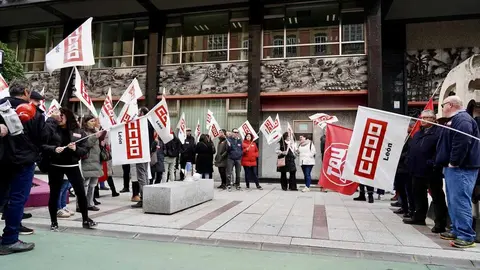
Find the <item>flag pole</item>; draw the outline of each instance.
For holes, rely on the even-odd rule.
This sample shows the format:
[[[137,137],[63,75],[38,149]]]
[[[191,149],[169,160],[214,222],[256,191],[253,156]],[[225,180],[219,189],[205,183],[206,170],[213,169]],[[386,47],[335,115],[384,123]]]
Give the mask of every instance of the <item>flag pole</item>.
[[[72,69],[68,79],[65,87],[61,98],[59,103],[60,105],[61,107],[62,105],[62,103],[64,98],[67,91],[67,89],[68,87],[73,74],[74,70],[75,67],[72,67]]]
[[[440,88],[442,84],[439,84],[431,96],[429,100],[432,99],[432,104],[433,102],[433,98],[437,92]],[[407,138],[405,139],[405,143],[407,142],[408,138],[410,138],[414,130],[412,128],[412,130],[409,134]]]

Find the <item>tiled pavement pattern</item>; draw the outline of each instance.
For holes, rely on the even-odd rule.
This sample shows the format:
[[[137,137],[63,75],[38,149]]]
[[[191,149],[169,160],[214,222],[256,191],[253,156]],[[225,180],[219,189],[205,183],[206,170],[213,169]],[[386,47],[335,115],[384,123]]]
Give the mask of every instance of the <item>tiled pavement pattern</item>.
[[[390,207],[389,195],[371,205],[365,202],[354,202],[351,197],[331,192],[325,193],[312,191],[308,193],[282,191],[279,186],[266,184],[263,191],[254,189],[230,192],[216,189],[214,200],[172,215],[157,215],[145,214],[139,209],[130,209],[129,195],[123,193],[120,197],[112,198],[107,191],[102,191],[100,212],[90,212],[91,217],[100,223],[97,231],[80,231],[79,214],[69,219],[59,220],[60,226],[80,233],[97,234],[109,232],[114,235],[121,233],[131,233],[133,237],[171,241],[190,241],[201,244],[237,243],[248,248],[267,248],[271,245],[277,248],[301,252],[311,252],[314,248],[332,249],[329,254],[346,252],[355,256],[359,254],[380,254],[396,260],[404,255],[407,261],[416,258],[422,260],[431,260],[432,256],[437,259],[442,258],[452,264],[452,259],[468,261],[453,261],[459,263],[473,264],[480,260],[480,247],[463,251],[450,248],[447,241],[438,240],[438,236],[431,233],[427,227],[403,225],[401,217],[393,213]],[[46,207],[26,210],[34,215],[33,219],[25,220],[25,224],[44,227],[49,224],[48,211]],[[71,201],[69,207],[75,210],[75,203]],[[431,227],[434,223],[429,219],[427,223]]]

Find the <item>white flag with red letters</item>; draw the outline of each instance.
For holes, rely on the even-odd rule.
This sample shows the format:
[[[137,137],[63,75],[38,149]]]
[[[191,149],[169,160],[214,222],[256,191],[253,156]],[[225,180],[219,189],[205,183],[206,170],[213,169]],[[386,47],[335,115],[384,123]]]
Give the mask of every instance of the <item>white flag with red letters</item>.
[[[220,132],[221,128],[218,123],[214,117],[212,117],[211,120],[210,124],[210,128],[208,129],[208,133],[212,139],[218,138],[220,136]]]
[[[61,108],[61,107],[57,100],[55,99],[53,99],[46,114],[46,118],[51,117],[52,113],[53,114]]]
[[[118,165],[143,163],[150,162],[151,155],[150,154],[150,147],[148,125],[147,117],[141,117],[127,123],[119,124],[112,127],[110,131],[110,139],[112,155],[112,163],[114,166]]]
[[[137,101],[129,104],[124,104],[120,113],[117,119],[117,123],[125,123],[134,119],[137,115],[139,110]]]
[[[79,66],[91,66],[95,64],[92,40],[92,22],[93,18],[89,18],[78,28],[48,53],[45,58],[46,64],[45,62],[46,69],[50,74],[55,70],[68,67]]]
[[[323,128],[327,125],[325,124],[331,124],[337,122],[338,122],[338,118],[335,116],[331,116],[327,114],[323,113],[318,113],[309,117],[313,122],[314,124],[322,128]]]
[[[110,129],[112,126],[116,125],[116,117],[113,110],[113,104],[112,99],[111,88],[109,88],[109,90],[104,101],[104,103],[101,109],[99,117],[99,121],[103,129],[106,130]]]
[[[206,122],[206,126],[207,130],[209,129],[212,123],[213,118],[214,120],[213,112],[209,110],[207,111]]]
[[[278,120],[274,122],[272,118],[269,116],[262,124],[260,127],[260,130],[265,137],[269,145],[280,140],[281,136],[281,135],[278,131],[278,129],[280,125]],[[281,133],[281,129],[280,127],[280,131]]]
[[[6,81],[2,75],[0,73],[0,99],[10,96],[9,93],[9,87]]]
[[[408,129],[410,118],[400,115],[370,108],[359,106],[353,132],[348,149],[345,165],[342,175],[342,179],[348,179],[355,182],[385,190],[393,191],[393,182],[395,178],[396,171],[405,140],[408,135]]]
[[[258,139],[259,137],[258,135],[251,125],[247,119],[239,128],[238,127],[239,132],[243,139],[245,139],[246,134],[251,134],[252,136],[252,141],[254,141]]]
[[[187,138],[186,132],[186,128],[185,113],[182,113],[182,114],[176,128],[178,129],[178,137],[182,144],[185,144],[186,136]]]
[[[152,110],[151,109],[147,115],[150,122],[159,136],[165,144],[172,140],[173,136],[171,130],[170,117],[166,100],[164,95],[161,100]]]
[[[94,105],[90,97],[83,81],[77,68],[75,67],[74,66],[75,74],[75,87],[76,91],[74,91],[74,95],[89,109],[93,116],[98,117],[98,115]]]
[[[136,101],[141,97],[143,96],[143,94],[139,85],[137,78],[134,78],[130,85],[129,86],[123,94],[120,99],[123,103],[130,104]]]
[[[200,122],[201,121],[197,120],[197,124],[195,132],[196,141],[198,142],[201,135],[201,129]]]
[[[46,110],[45,99],[43,99],[39,101],[39,107],[45,114],[46,112]],[[41,93],[40,91],[40,95],[44,98],[45,93],[45,89],[43,86]]]

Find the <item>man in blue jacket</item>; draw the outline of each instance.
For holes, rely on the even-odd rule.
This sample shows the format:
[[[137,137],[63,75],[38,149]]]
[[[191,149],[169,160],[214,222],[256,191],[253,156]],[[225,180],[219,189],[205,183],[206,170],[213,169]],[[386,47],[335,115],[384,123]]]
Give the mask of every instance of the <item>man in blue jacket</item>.
[[[473,138],[460,133],[447,129],[443,129],[437,147],[436,163],[444,167],[444,174],[446,185],[448,209],[452,225],[450,232],[441,233],[441,238],[447,240],[452,240],[451,245],[455,247],[462,248],[474,247],[476,234],[472,226],[473,219],[472,214],[472,195],[480,166],[480,145],[478,140],[474,138],[480,138],[480,133],[476,122],[464,109],[461,99],[457,96],[449,96],[441,105],[444,117],[451,119],[445,125],[451,128],[473,136]]]
[[[243,152],[242,147],[242,143],[238,129],[233,129],[231,136],[227,137],[228,146],[227,175],[228,188],[230,191],[233,179],[233,169],[235,166],[235,182],[234,184],[237,190],[241,190],[240,184],[241,164],[241,160]]]

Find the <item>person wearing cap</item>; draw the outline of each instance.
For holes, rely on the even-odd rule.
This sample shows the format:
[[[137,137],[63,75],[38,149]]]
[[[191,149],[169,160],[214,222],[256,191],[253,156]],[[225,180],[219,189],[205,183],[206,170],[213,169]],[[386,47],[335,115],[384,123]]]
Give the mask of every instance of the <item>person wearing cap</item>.
[[[195,139],[191,134],[191,128],[187,128],[186,131],[186,137],[184,145],[183,143],[183,148],[181,152],[180,159],[180,164],[181,168],[180,173],[180,180],[184,180],[185,176],[185,173],[184,173],[186,166],[187,163],[190,162],[193,164],[195,163],[195,148],[196,146]]]
[[[32,91],[30,97],[31,104],[32,102],[36,107],[37,105],[37,109],[40,106],[40,102],[45,99],[41,94],[36,91]]]

